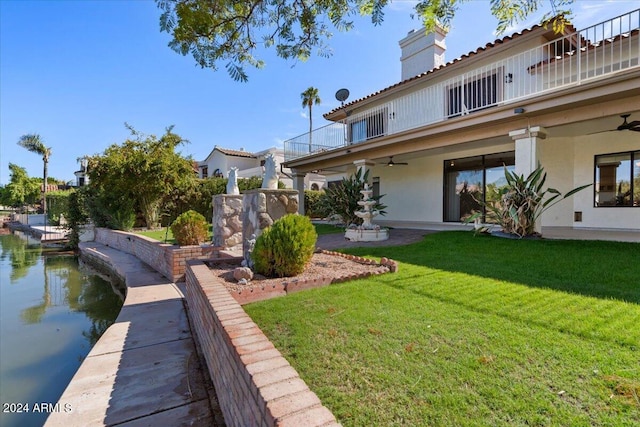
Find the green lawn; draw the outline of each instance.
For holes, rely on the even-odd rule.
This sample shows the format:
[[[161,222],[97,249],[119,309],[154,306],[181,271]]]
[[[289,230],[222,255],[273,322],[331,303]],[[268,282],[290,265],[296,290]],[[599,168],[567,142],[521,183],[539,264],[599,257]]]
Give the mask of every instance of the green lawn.
[[[314,224],[314,226],[318,235],[344,233],[345,231],[344,227],[339,227],[331,224],[321,223],[317,223],[319,224]]]
[[[136,230],[135,233],[141,235],[157,240],[164,243],[174,244],[175,242],[172,232],[170,228],[160,228],[162,229],[146,230]]]
[[[421,242],[409,246],[350,250],[354,254],[373,257],[387,256],[400,262],[399,272],[312,290],[245,306],[247,311],[344,426],[499,426],[625,426],[640,425],[640,244],[573,241],[519,241],[474,235],[468,232],[445,232],[429,235]]]

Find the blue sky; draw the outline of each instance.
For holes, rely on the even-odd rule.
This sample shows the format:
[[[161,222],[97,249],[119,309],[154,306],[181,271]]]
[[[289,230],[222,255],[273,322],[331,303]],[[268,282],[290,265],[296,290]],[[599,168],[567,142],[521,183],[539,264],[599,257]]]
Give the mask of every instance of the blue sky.
[[[179,150],[197,160],[203,160],[215,146],[259,152],[309,130],[307,112],[301,105],[300,93],[310,86],[318,87],[322,102],[313,111],[314,128],[324,124],[322,114],[338,106],[333,94],[340,88],[349,88],[352,101],[400,81],[399,42],[411,29],[419,28],[420,22],[410,19],[413,1],[394,1],[386,10],[384,24],[374,27],[368,18],[356,19],[356,29],[345,33],[336,32],[329,42],[334,52],[329,59],[313,56],[306,62],[286,61],[276,57],[271,49],[259,54],[267,63],[263,70],[248,69],[249,83],[234,82],[223,69],[215,71],[199,68],[190,56],[183,57],[166,46],[171,37],[159,31],[159,10],[151,0],[73,1],[34,1],[0,0],[0,184],[9,182],[9,162],[26,168],[30,176],[42,176],[42,158],[16,145],[20,135],[38,132],[52,151],[48,175],[65,180],[73,180],[78,157],[102,153],[110,144],[123,142],[129,135],[124,123],[129,123],[142,133],[161,135],[167,126],[174,125],[174,131],[191,142]],[[450,61],[495,40],[496,20],[489,14],[489,1],[473,0],[461,7],[446,39],[446,60]],[[575,27],[582,28],[637,8],[637,1],[613,0],[609,1],[579,0],[573,7]],[[541,13],[504,34],[531,26],[539,21]]]

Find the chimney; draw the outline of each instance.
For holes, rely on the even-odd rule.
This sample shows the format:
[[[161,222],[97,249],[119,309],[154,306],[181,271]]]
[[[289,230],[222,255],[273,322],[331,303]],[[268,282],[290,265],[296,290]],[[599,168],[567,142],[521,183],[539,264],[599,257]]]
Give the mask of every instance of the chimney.
[[[411,30],[406,37],[399,41],[401,52],[402,75],[400,79],[405,80],[445,64],[445,52],[446,48],[445,41],[447,30],[437,25],[434,32],[426,34],[425,29]]]

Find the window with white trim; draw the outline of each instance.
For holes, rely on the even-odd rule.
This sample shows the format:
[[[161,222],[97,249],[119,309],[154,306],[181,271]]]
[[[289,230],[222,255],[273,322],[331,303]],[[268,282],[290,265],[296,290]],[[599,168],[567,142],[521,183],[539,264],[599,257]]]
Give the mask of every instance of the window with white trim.
[[[640,207],[640,151],[634,151],[600,155],[595,156],[595,164],[594,207]]]

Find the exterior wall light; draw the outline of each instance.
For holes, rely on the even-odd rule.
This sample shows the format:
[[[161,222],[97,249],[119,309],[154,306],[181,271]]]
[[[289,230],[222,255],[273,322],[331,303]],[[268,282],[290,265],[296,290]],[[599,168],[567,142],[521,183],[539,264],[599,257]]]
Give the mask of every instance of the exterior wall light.
[[[525,109],[521,107],[517,108],[514,109],[514,114],[523,114],[525,111]]]

